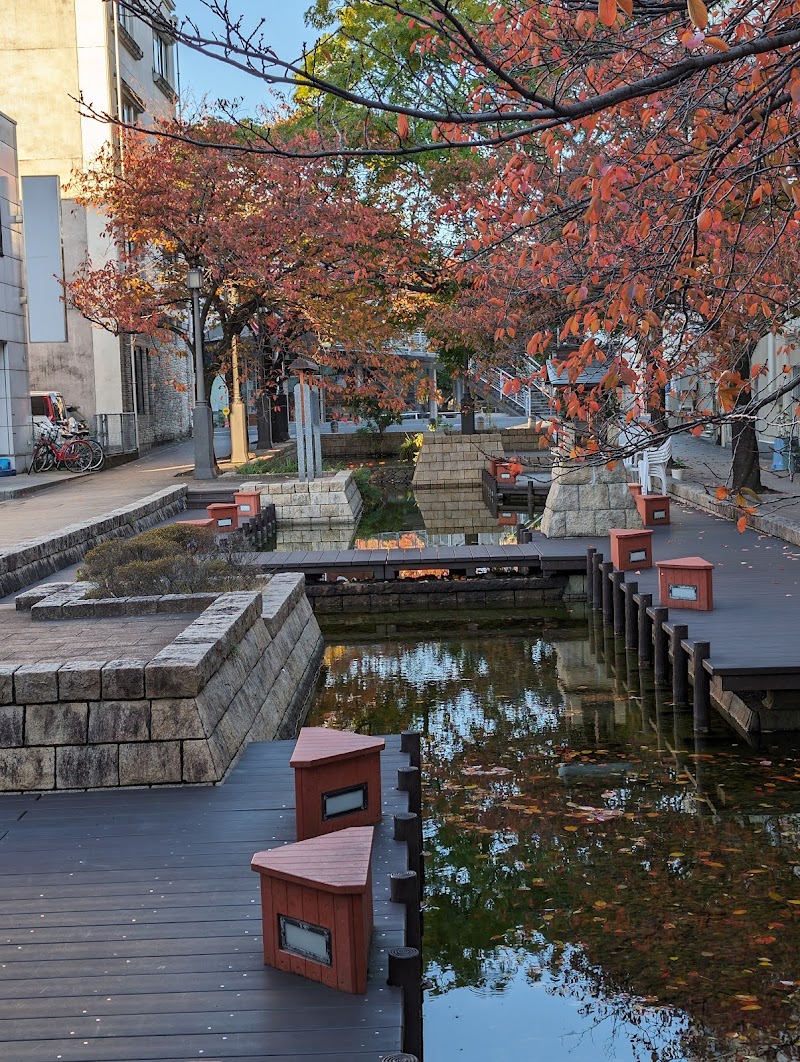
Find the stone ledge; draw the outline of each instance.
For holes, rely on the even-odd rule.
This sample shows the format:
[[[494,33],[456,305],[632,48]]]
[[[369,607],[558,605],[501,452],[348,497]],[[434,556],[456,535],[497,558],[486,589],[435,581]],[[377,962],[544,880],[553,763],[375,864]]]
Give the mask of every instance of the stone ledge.
[[[185,508],[187,485],[163,489],[132,505],[117,509],[91,520],[69,526],[56,533],[24,541],[13,546],[0,550],[0,596],[4,596],[81,560],[90,547],[108,539],[128,536],[159,523],[166,517],[175,514]]]
[[[669,494],[677,499],[694,505],[703,510],[734,522],[742,515],[738,507],[727,501],[719,501],[701,485],[683,482],[678,483],[672,479],[669,485]],[[747,516],[747,526],[754,530],[788,542],[796,546],[800,546],[800,525],[777,516],[756,514]]]
[[[323,650],[322,634],[305,596],[303,575],[288,573],[272,578],[266,603],[257,591],[220,595],[194,623],[192,636],[180,643],[181,635],[151,661],[74,662],[54,664],[0,667],[0,792],[187,784],[214,784],[223,779],[248,741],[290,735],[305,712]],[[154,695],[169,688],[192,689],[193,693]],[[14,704],[16,690],[32,699]]]

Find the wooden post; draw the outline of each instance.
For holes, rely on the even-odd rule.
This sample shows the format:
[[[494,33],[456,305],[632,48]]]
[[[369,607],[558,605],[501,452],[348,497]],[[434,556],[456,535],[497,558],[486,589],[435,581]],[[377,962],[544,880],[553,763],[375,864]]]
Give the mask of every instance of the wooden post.
[[[589,547],[587,550],[586,575],[586,592],[587,602],[591,607],[593,599],[593,578],[594,572],[593,559],[596,552],[595,547]]]
[[[403,872],[393,873],[389,875],[391,901],[405,905],[405,945],[421,950],[421,918],[419,884],[417,874],[411,870]]]
[[[614,634],[622,634],[624,630],[624,624],[625,620],[624,611],[624,600],[622,586],[624,578],[624,572],[614,570],[611,575],[613,623]]]
[[[692,665],[694,689],[693,696],[693,720],[695,732],[708,730],[710,725],[710,677],[702,663],[710,656],[710,642],[694,642],[692,650]]]
[[[652,654],[653,650],[650,618],[647,611],[652,604],[652,594],[639,594],[638,599],[638,657],[640,665],[649,665],[652,660]]]
[[[608,561],[603,561],[600,566],[602,577],[602,601],[603,619],[605,624],[610,625],[613,623],[613,599],[611,581],[611,576],[613,568],[612,562]]]
[[[624,595],[624,615],[625,649],[636,649],[638,640],[638,620],[636,603],[634,597],[638,592],[638,582],[625,582],[622,587]]]
[[[407,857],[407,863],[408,869],[416,873],[422,890],[424,884],[422,870],[421,830],[418,816],[410,812],[395,813],[393,821],[394,829],[394,841],[406,842],[408,848]]]
[[[398,768],[397,790],[408,793],[408,810],[416,815],[421,815],[421,779],[419,767],[410,766]]]
[[[688,703],[688,656],[682,647],[681,642],[688,637],[688,626],[684,624],[678,624],[673,627],[671,639],[672,645],[673,706],[684,705]]]
[[[388,953],[388,974],[387,983],[391,986],[401,988],[403,997],[403,1029],[402,1042],[403,1050],[415,1055],[420,1062],[423,1058],[422,991],[422,971],[421,956],[418,949],[409,947],[391,948]]]
[[[664,607],[656,607],[654,611],[653,625],[654,631],[654,681],[657,687],[667,685],[669,672],[668,645],[667,631],[663,628],[668,618],[668,609]]]
[[[592,609],[599,612],[602,608],[602,572],[601,567],[603,559],[603,555],[597,552],[593,555],[592,562],[592,569],[593,575],[592,580],[593,584],[592,599]]]
[[[416,731],[402,731],[400,735],[400,744],[401,752],[406,753],[409,757],[409,765],[421,770],[421,734]]]

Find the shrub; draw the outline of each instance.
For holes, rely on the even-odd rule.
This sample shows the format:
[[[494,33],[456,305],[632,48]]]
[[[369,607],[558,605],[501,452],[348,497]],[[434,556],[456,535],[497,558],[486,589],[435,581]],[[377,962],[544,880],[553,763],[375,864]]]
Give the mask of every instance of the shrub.
[[[419,433],[406,435],[399,449],[400,460],[416,463],[421,449],[424,442],[424,433]]]
[[[101,544],[88,552],[78,573],[78,579],[96,583],[98,590],[91,596],[112,597],[147,596],[204,592],[221,592],[253,588],[259,581],[258,572],[244,562],[228,539],[219,540],[211,529],[176,523],[146,531],[129,539],[117,539]]]
[[[381,507],[384,501],[383,493],[372,481],[372,475],[369,468],[362,466],[354,470],[353,476],[362,498],[364,515]]]

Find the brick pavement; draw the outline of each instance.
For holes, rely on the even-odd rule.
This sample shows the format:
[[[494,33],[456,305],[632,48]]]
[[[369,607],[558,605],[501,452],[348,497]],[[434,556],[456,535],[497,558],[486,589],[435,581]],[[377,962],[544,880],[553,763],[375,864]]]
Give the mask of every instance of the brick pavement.
[[[46,621],[33,621],[29,612],[19,613],[9,606],[0,606],[0,623],[3,627],[0,642],[0,663],[26,664],[67,660],[105,662],[118,659],[150,660],[196,618],[191,614],[91,619],[77,619]]]

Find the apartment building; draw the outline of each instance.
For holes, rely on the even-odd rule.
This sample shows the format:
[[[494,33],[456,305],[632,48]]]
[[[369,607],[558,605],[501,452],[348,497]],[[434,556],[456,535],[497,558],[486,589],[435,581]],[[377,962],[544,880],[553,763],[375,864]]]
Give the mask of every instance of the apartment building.
[[[30,387],[36,390],[62,391],[68,404],[78,406],[90,422],[100,414],[110,433],[119,434],[125,448],[148,449],[152,444],[190,434],[189,396],[193,393],[192,361],[173,350],[130,337],[119,338],[92,326],[63,302],[61,284],[87,259],[100,264],[116,253],[103,234],[103,215],[78,206],[72,197],[72,173],[90,165],[103,144],[116,135],[114,127],[81,112],[81,98],[95,110],[146,126],[156,116],[174,113],[177,100],[176,56],[174,42],[132,15],[116,0],[3,0],[4,16],[0,23],[0,108],[16,117],[24,221],[23,226],[27,264]],[[169,20],[174,10],[172,0],[162,0],[162,11]]]
[[[23,274],[23,251],[20,219],[21,211],[16,151],[16,124],[10,117],[0,112],[0,472],[26,471],[32,445],[28,369],[25,294]]]

